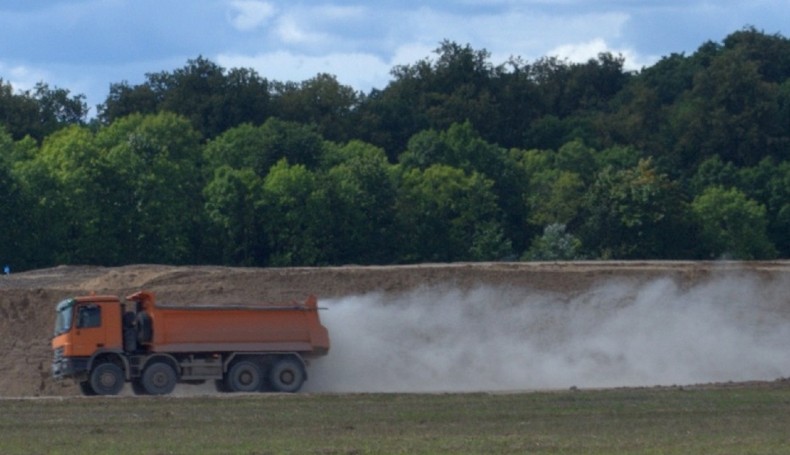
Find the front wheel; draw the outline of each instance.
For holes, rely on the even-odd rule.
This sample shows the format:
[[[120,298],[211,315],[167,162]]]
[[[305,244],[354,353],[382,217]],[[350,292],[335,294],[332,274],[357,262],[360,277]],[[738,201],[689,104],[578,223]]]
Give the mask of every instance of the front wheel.
[[[118,366],[112,363],[103,363],[94,368],[89,379],[90,386],[97,395],[116,395],[122,390],[125,380],[123,370]]]
[[[146,367],[141,378],[141,384],[143,389],[150,395],[165,395],[171,393],[175,387],[177,380],[177,376],[173,367],[166,363],[162,362],[155,362]]]
[[[89,381],[81,381],[83,382],[79,382],[79,387],[80,391],[83,396],[96,396],[97,394],[95,390],[92,387]]]
[[[279,360],[273,365],[269,373],[269,379],[272,389],[277,392],[293,393],[298,391],[302,386],[306,377],[302,363],[292,357],[288,357]]]

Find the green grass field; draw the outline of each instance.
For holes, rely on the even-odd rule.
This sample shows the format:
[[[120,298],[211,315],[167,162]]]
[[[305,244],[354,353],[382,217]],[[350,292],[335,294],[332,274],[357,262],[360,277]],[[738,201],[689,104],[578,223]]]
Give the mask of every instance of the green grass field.
[[[522,393],[514,394],[364,394],[230,395],[156,398],[150,397],[10,399],[0,400],[0,453],[5,454],[185,454],[212,453],[266,454],[467,453],[606,454],[790,454],[790,384],[774,383],[766,385],[700,388],[655,388]]]

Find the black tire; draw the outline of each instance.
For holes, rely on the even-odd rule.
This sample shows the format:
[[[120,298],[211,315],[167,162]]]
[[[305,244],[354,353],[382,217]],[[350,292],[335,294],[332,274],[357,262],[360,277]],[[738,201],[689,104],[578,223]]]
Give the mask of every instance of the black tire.
[[[148,395],[147,391],[139,379],[138,379],[131,381],[131,386],[132,390],[135,395]]]
[[[83,396],[96,396],[97,394],[95,390],[92,387],[89,381],[83,381],[79,383],[79,387],[80,391]]]
[[[102,363],[95,367],[91,373],[89,380],[90,386],[97,395],[117,395],[123,388],[125,380],[123,371],[118,365],[111,363]]]
[[[225,380],[221,379],[214,381],[215,389],[218,392],[222,393],[226,393],[231,392],[231,391],[227,384]]]
[[[272,389],[277,392],[293,393],[300,390],[306,378],[305,372],[302,363],[296,359],[291,357],[287,357],[279,360],[273,365],[269,373],[269,383]]]
[[[152,363],[146,367],[141,378],[141,384],[146,393],[153,395],[165,395],[171,393],[175,387],[177,380],[176,372],[170,364],[158,361]]]
[[[227,373],[227,386],[234,392],[258,392],[262,387],[263,376],[260,368],[255,362],[245,360],[234,363]]]

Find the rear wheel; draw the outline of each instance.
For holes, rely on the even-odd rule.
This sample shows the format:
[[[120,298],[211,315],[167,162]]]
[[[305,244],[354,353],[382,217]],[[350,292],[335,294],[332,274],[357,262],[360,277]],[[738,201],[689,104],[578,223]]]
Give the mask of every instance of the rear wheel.
[[[103,363],[94,368],[90,376],[89,383],[95,394],[102,395],[116,395],[122,390],[125,380],[123,370],[118,366],[112,363]]]
[[[141,383],[142,387],[148,394],[155,395],[165,395],[171,393],[175,387],[177,380],[177,376],[175,371],[171,365],[163,362],[155,362],[146,367],[141,378]]]
[[[269,381],[273,391],[290,393],[297,392],[302,386],[305,380],[305,373],[302,363],[291,357],[287,357],[279,360],[273,365],[269,373]]]
[[[227,380],[227,384],[232,391],[237,392],[255,392],[260,390],[262,386],[262,373],[260,367],[254,362],[245,360],[235,363],[228,372]]]

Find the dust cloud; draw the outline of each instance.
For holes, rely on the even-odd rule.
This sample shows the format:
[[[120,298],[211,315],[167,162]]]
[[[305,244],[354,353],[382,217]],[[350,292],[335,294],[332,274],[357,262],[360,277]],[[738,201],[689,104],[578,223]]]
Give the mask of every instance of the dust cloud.
[[[790,301],[787,296],[788,284],[743,277],[728,277],[683,287],[668,278],[647,282],[610,281],[581,294],[569,296],[525,289],[481,287],[463,292],[457,289],[423,288],[400,294],[371,294],[323,302],[322,320],[329,330],[333,345],[328,357],[313,361],[305,390],[316,392],[424,392],[532,390],[541,389],[665,385],[754,380],[772,380],[790,375]]]

